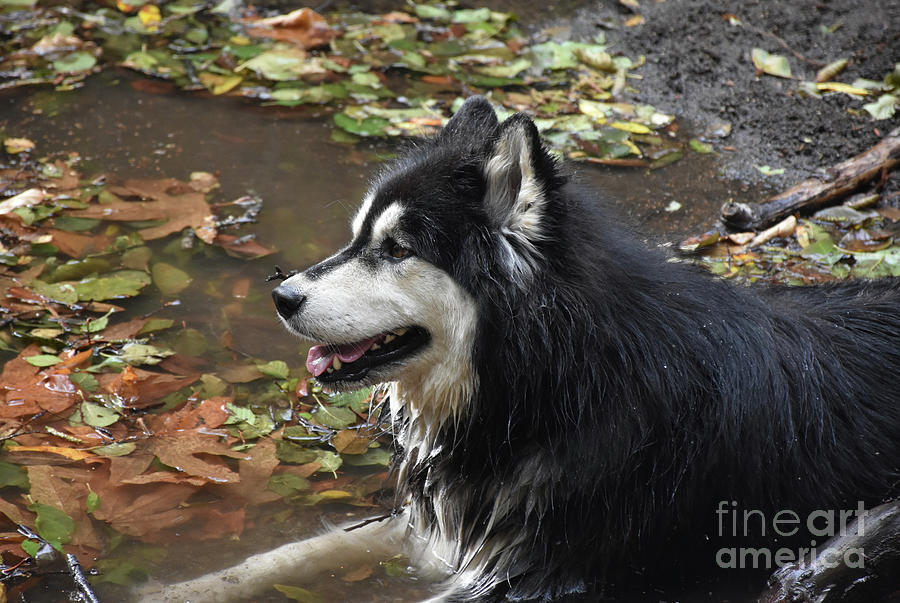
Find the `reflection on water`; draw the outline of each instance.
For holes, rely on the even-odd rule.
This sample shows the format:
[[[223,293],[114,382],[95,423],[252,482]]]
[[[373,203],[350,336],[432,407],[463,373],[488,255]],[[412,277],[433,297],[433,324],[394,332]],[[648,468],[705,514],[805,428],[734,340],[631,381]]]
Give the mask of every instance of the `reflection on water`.
[[[82,172],[144,178],[167,176],[186,179],[193,170],[218,172],[225,198],[232,200],[251,190],[266,202],[254,231],[262,242],[280,249],[276,256],[255,262],[236,262],[226,258],[204,259],[193,275],[203,282],[188,291],[177,310],[179,318],[198,329],[219,318],[223,298],[215,292],[244,277],[253,283],[241,316],[230,316],[235,348],[252,356],[285,358],[291,366],[302,365],[300,346],[277,325],[264,279],[276,263],[286,269],[301,268],[333,252],[346,240],[348,219],[380,159],[390,156],[392,148],[386,145],[347,146],[331,142],[328,121],[307,112],[247,106],[238,101],[149,91],[145,81],[123,73],[110,72],[89,80],[84,89],[60,95],[46,90],[26,90],[0,95],[0,127],[7,135],[28,137],[37,143],[38,152],[75,151],[83,156]],[[623,212],[654,238],[675,240],[708,224],[720,203],[735,192],[715,178],[714,159],[689,155],[686,160],[654,172],[584,166],[578,176],[589,186],[603,189],[616,199]],[[372,510],[337,506],[300,508],[269,517],[260,514],[238,542],[187,543],[169,551],[157,578],[164,581],[179,580],[241,560],[248,554],[318,531],[325,521],[338,522],[371,514]],[[391,578],[378,569],[368,579],[356,583],[340,571],[316,588],[331,601],[410,601],[423,593],[411,578]],[[372,479],[371,472],[346,470],[348,484]],[[669,214],[664,209],[673,200],[682,208]],[[46,602],[59,596],[48,592]],[[275,593],[272,600],[284,600]]]

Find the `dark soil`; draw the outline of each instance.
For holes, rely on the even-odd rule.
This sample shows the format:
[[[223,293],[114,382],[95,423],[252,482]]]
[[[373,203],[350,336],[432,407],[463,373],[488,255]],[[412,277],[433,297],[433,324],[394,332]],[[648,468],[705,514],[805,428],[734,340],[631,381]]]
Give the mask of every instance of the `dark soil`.
[[[764,75],[757,77],[749,55],[754,46],[787,57],[795,77],[810,81],[820,66],[799,59],[776,40],[775,35],[795,52],[822,65],[841,58],[851,59],[849,67],[835,80],[850,83],[857,77],[880,80],[900,61],[900,3],[896,0],[773,1],[641,0],[639,9],[629,9],[621,3],[607,0],[599,6],[582,9],[571,22],[575,36],[588,37],[605,28],[607,39],[628,56],[646,55],[647,64],[638,71],[643,75],[637,98],[694,123],[700,131],[716,122],[727,121],[733,129],[724,144],[738,150],[721,152],[723,176],[767,184],[776,189],[804,179],[817,169],[860,153],[900,123],[900,117],[875,122],[861,107],[864,102],[844,94],[830,93],[821,98],[807,98],[797,94],[798,81]],[[758,164],[786,169],[781,177],[765,177],[755,168]],[[623,22],[636,13],[644,16],[645,24],[624,28]],[[731,25],[723,15],[734,14],[744,25]],[[821,30],[839,25],[831,34]]]

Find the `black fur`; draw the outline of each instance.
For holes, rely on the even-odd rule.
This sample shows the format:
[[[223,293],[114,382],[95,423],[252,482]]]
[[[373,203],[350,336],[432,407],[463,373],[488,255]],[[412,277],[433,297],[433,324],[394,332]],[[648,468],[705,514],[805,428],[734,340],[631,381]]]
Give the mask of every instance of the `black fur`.
[[[527,533],[511,567],[499,569],[509,579],[492,587],[485,600],[545,600],[608,582],[622,582],[627,567],[648,566],[655,573],[714,537],[717,502],[733,500],[771,516],[776,510],[854,509],[861,500],[869,507],[897,495],[900,472],[900,285],[895,280],[860,281],[806,288],[734,286],[647,248],[612,216],[595,194],[582,192],[541,146],[532,122],[521,114],[499,125],[489,103],[471,98],[437,138],[422,143],[388,169],[379,180],[375,205],[401,201],[407,208],[403,225],[418,255],[447,271],[476,300],[480,317],[474,360],[480,388],[458,422],[447,421],[440,430],[438,455],[412,464],[402,488],[426,512],[434,512],[430,497],[441,490],[463,512],[462,545],[478,541],[500,491],[509,493],[513,510],[491,528],[495,534]],[[499,233],[485,207],[484,165],[502,129],[522,125],[534,142],[532,161],[547,197],[538,266],[525,286],[511,275],[497,244]],[[701,559],[713,565],[712,552]]]

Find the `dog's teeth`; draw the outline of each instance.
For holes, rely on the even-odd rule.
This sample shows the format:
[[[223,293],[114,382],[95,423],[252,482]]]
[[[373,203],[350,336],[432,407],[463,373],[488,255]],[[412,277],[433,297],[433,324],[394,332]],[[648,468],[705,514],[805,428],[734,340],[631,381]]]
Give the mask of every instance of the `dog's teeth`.
[[[395,335],[393,334],[387,334],[384,339],[384,343],[389,343],[395,339]]]
[[[377,343],[373,343],[371,347],[370,346],[370,350],[376,350],[380,349],[381,346]]]
[[[334,369],[330,367],[328,367],[326,372],[329,373],[333,373],[334,371]]]
[[[405,335],[408,331],[409,329],[404,327],[396,330],[395,333],[397,336],[401,336]]]
[[[335,356],[332,361],[332,365],[335,370],[340,370],[342,366],[341,360],[336,356]]]

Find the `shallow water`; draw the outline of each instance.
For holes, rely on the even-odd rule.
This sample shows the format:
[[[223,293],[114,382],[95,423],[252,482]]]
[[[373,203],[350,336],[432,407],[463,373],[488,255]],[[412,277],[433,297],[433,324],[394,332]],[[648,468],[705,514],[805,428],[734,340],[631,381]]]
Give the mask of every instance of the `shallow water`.
[[[9,135],[32,138],[40,152],[77,151],[84,159],[81,170],[87,173],[111,173],[123,178],[186,177],[194,170],[219,173],[224,199],[235,199],[251,190],[266,202],[258,224],[247,229],[256,233],[260,241],[280,249],[275,256],[247,263],[226,258],[206,259],[191,272],[202,283],[186,291],[175,314],[193,328],[211,327],[221,317],[228,294],[216,296],[216,289],[242,278],[250,278],[251,292],[240,316],[230,318],[236,349],[252,356],[286,359],[291,366],[301,365],[305,350],[276,323],[264,278],[276,263],[286,269],[304,267],[336,250],[347,238],[349,216],[366,189],[367,179],[394,147],[387,143],[348,145],[331,142],[328,118],[302,111],[251,106],[239,101],[179,94],[124,72],[108,72],[89,80],[85,88],[61,95],[43,88],[15,91],[0,95],[0,128]],[[704,230],[725,198],[741,193],[739,185],[716,179],[716,159],[688,153],[685,160],[655,171],[580,165],[577,171],[584,184],[604,190],[652,242],[678,241],[685,235]],[[185,543],[170,553],[156,577],[164,582],[183,579],[239,561],[246,555],[316,531],[324,524],[371,514],[372,510],[335,505],[296,509],[288,520],[260,516],[237,542]],[[411,601],[422,593],[413,579],[389,577],[376,571],[377,576],[356,584],[333,576],[315,587],[329,601]],[[350,470],[351,483],[372,479],[372,472]],[[33,594],[31,601],[55,601],[59,593]],[[683,207],[671,213],[663,209],[673,200]],[[107,600],[118,600],[122,593],[106,590]],[[159,299],[139,302],[158,305]]]

